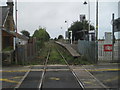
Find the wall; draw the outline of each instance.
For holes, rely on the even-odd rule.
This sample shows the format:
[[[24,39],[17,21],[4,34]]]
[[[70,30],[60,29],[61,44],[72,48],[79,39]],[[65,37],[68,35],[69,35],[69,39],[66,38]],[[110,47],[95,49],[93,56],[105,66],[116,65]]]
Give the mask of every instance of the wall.
[[[9,34],[4,31],[2,31],[2,49],[3,49],[10,46],[13,48],[13,36]]]

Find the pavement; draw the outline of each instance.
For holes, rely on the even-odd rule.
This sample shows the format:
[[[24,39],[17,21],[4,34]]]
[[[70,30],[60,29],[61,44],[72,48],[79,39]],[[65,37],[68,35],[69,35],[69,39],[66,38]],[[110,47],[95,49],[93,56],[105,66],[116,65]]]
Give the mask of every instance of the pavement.
[[[120,79],[120,70],[119,66],[120,64],[116,63],[101,63],[103,64],[93,65],[87,65],[71,66],[71,67],[77,76],[84,86],[86,88],[120,88],[120,83],[118,82]],[[46,78],[43,87],[45,88],[49,88],[48,85],[49,84],[51,84],[51,87],[58,87],[61,82],[62,87],[63,86],[65,86],[65,82],[64,79],[66,79],[66,84],[68,83],[71,87],[78,87],[75,80],[74,79],[71,73],[68,71],[66,66],[61,65],[60,67],[55,67],[49,66],[48,69],[49,69],[47,74],[46,72]],[[12,67],[3,67],[2,74],[3,74],[1,79],[0,77],[0,82],[2,82],[2,87],[5,88],[13,88],[17,86],[20,82],[21,80],[30,68],[30,66],[14,66]],[[31,68],[37,73],[38,73],[39,70],[39,74],[34,74],[33,76],[34,76],[33,78],[29,75],[36,83],[35,78],[41,75],[41,69],[43,69],[43,66],[39,67],[39,64],[38,66]],[[57,85],[55,85],[49,82],[53,82]],[[56,83],[59,82],[59,84]],[[64,84],[62,84],[63,81]],[[57,64],[56,66],[58,66]],[[63,70],[64,69],[66,70]],[[73,82],[75,83],[72,83]]]

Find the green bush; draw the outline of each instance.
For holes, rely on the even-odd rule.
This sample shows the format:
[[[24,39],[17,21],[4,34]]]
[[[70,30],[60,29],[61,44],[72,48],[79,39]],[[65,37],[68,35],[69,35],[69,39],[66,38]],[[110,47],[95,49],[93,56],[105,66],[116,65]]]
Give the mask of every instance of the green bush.
[[[13,50],[13,47],[11,46],[4,48],[3,51],[9,51]]]

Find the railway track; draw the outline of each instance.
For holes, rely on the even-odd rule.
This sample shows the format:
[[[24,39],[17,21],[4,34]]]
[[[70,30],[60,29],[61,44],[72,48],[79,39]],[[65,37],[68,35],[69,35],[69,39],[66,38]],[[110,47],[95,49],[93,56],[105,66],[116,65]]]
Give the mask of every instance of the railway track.
[[[51,50],[49,48],[48,52],[47,57],[44,63],[44,65],[31,66],[30,70],[27,72],[21,80],[20,82],[15,88],[19,89],[20,88],[38,88],[36,89],[41,90],[45,88],[77,88],[84,89],[84,85],[82,83],[78,78],[76,74],[74,72],[70,67],[70,66],[67,61],[61,53],[59,49],[58,51],[57,47],[56,50],[59,54],[60,55],[62,60],[65,60],[63,61],[67,64],[65,65],[49,65],[49,59]]]

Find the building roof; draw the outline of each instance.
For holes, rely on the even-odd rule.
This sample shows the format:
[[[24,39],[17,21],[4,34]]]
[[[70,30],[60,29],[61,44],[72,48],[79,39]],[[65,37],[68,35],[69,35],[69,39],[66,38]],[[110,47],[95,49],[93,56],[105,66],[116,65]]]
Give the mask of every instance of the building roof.
[[[28,37],[15,32],[11,31],[9,33],[18,38],[24,40],[28,40],[29,38]]]
[[[0,26],[1,28],[4,24],[8,15],[9,11],[10,8],[7,6],[0,6]]]
[[[13,36],[23,40],[26,40],[26,42],[29,38],[26,36],[20,34],[13,31],[7,30],[3,28],[2,30]]]

